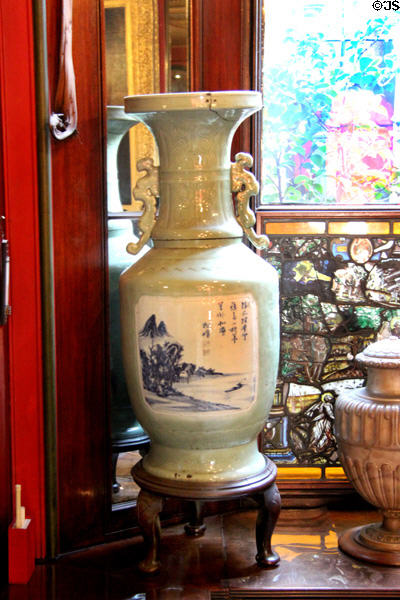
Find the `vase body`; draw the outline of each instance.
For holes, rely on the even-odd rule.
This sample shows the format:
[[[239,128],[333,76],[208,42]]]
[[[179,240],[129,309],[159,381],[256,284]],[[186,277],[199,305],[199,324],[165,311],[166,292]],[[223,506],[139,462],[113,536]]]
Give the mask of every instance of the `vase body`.
[[[232,203],[230,149],[232,136],[241,122],[261,107],[261,96],[254,92],[219,92],[213,93],[165,94],[126,98],[125,110],[147,125],[156,137],[160,158],[160,203],[158,217],[152,232],[154,247],[136,263],[122,273],[120,280],[122,345],[127,383],[135,414],[151,439],[150,452],[143,458],[143,468],[154,477],[192,482],[227,482],[256,476],[265,470],[265,460],[257,446],[257,437],[267,418],[275,390],[279,349],[278,280],[276,270],[242,243],[243,232],[235,215]]]
[[[368,367],[367,383],[366,387],[342,392],[337,399],[335,408],[336,424],[336,435],[340,460],[348,478],[363,498],[383,512],[383,523],[373,523],[346,534],[339,541],[342,549],[362,559],[382,564],[400,565],[400,340],[396,338],[388,338],[372,344],[356,357],[359,363]]]

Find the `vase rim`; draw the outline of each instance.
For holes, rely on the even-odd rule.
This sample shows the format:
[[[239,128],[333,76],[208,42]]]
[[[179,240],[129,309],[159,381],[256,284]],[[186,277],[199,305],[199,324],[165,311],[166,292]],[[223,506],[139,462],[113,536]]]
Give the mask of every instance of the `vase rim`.
[[[212,92],[206,91],[194,92],[163,93],[128,96],[124,98],[126,113],[146,113],[156,111],[166,111],[202,109],[210,110],[241,109],[246,109],[246,108],[259,110],[262,106],[262,97],[260,92],[245,90],[234,90],[230,91],[220,91]]]
[[[134,122],[138,120],[133,117],[133,116],[126,113],[123,105],[107,105],[107,119],[110,119],[127,121]]]

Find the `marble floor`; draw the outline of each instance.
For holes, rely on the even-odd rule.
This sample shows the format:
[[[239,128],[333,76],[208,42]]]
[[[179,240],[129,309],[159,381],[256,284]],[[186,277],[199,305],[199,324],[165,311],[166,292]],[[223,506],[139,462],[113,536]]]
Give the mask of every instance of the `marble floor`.
[[[337,545],[338,535],[349,527],[379,520],[377,513],[369,510],[329,511],[323,517],[300,526],[280,518],[272,543],[281,558],[279,566],[265,571],[255,564],[255,546],[254,535],[256,510],[245,510],[240,512],[206,517],[207,531],[203,537],[190,538],[185,535],[182,525],[164,527],[162,533],[161,554],[162,566],[158,575],[146,576],[140,573],[137,566],[144,552],[141,536],[93,548],[66,556],[51,564],[38,565],[30,582],[25,586],[11,586],[0,592],[0,600],[200,600],[268,598],[400,598],[400,568],[370,565],[351,558],[340,551]]]

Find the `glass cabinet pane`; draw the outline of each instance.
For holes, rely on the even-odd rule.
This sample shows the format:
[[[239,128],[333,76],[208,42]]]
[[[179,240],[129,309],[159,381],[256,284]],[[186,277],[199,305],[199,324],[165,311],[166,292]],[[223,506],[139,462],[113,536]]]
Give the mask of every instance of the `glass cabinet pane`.
[[[128,394],[124,376],[120,344],[119,291],[118,287],[120,273],[139,259],[149,248],[149,243],[135,256],[127,253],[126,247],[128,243],[137,241],[140,234],[138,223],[142,205],[140,198],[143,177],[155,177],[158,160],[158,152],[152,136],[146,127],[125,114],[123,105],[125,95],[157,93],[165,89],[169,91],[187,91],[189,76],[188,69],[189,49],[188,45],[189,17],[188,0],[104,0],[105,17],[106,79],[107,109],[107,186],[110,328],[111,425],[113,462],[113,503],[116,508],[122,503],[134,501],[138,491],[130,474],[131,468],[146,450],[148,438],[135,417]]]

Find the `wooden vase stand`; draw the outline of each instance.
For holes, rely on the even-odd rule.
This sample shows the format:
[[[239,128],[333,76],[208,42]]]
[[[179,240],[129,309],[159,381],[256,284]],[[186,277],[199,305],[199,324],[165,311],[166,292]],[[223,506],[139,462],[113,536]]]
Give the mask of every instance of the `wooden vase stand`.
[[[160,568],[159,552],[161,533],[161,528],[159,516],[166,498],[176,498],[192,502],[192,516],[185,528],[186,535],[199,536],[204,534],[206,527],[203,521],[203,507],[205,502],[236,499],[245,496],[251,496],[259,505],[255,531],[257,553],[256,560],[259,566],[265,568],[275,566],[280,560],[279,555],[271,549],[271,539],[281,508],[281,498],[275,482],[277,469],[273,462],[266,458],[265,469],[255,477],[235,481],[213,482],[194,482],[186,480],[173,480],[160,478],[148,473],[144,468],[142,459],[132,468],[132,475],[135,481],[140,487],[137,503],[137,511],[138,523],[143,535],[147,548],[147,554],[145,558],[138,566],[141,571],[149,574],[157,572]]]

